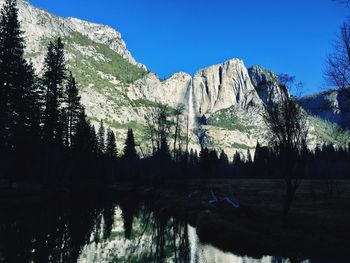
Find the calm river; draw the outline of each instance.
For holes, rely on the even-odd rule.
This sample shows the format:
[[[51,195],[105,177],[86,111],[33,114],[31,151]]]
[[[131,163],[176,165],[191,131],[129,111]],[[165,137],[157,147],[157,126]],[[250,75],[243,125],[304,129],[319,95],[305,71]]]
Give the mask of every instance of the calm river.
[[[246,263],[299,262],[322,263],[330,261],[308,260],[295,258],[291,259],[269,256],[259,258],[237,255],[223,251],[213,246],[201,243],[194,228],[184,222],[162,216],[145,205],[126,197],[113,203],[104,199],[98,200],[89,197],[85,198],[80,197],[67,199],[38,205],[31,205],[8,209],[3,209],[0,216],[0,262],[36,262],[40,263],[53,262],[78,262],[82,263],[127,262],[168,262],[209,263]]]

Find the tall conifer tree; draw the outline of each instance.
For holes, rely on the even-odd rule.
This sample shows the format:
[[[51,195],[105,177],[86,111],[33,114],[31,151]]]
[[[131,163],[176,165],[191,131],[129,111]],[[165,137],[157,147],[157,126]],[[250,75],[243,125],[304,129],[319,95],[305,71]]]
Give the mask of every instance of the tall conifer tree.
[[[73,140],[73,136],[75,135],[77,130],[77,126],[80,116],[82,109],[83,108],[80,101],[80,98],[76,82],[71,72],[70,73],[67,83],[66,88],[66,121],[67,119],[66,128],[66,135],[67,139],[66,139],[68,147],[69,146],[71,146]]]
[[[105,130],[104,125],[102,120],[101,119],[100,126],[98,132],[97,138],[98,148],[98,153],[101,157],[105,152]]]
[[[50,42],[47,49],[47,52],[44,63],[44,72],[42,81],[44,86],[46,90],[45,109],[44,124],[44,138],[46,142],[51,143],[55,141],[60,143],[62,139],[62,131],[63,129],[61,121],[61,115],[62,113],[61,106],[64,96],[64,82],[66,78],[66,70],[64,52],[64,45],[61,38],[57,38],[54,42]]]
[[[109,158],[114,159],[116,157],[117,153],[117,147],[116,143],[115,136],[114,132],[110,129],[108,129],[107,138],[106,153]]]
[[[7,0],[2,8],[0,16],[0,144],[7,144],[11,147],[15,147],[18,142],[18,139],[23,137],[25,130],[26,114],[27,112],[25,100],[26,92],[26,85],[30,85],[31,80],[26,79],[32,77],[28,72],[27,64],[24,58],[24,49],[25,45],[18,18],[17,0]]]
[[[138,158],[138,157],[135,146],[136,147],[133,131],[130,127],[130,129],[128,129],[126,142],[125,143],[124,153],[124,157],[129,160],[133,160]]]

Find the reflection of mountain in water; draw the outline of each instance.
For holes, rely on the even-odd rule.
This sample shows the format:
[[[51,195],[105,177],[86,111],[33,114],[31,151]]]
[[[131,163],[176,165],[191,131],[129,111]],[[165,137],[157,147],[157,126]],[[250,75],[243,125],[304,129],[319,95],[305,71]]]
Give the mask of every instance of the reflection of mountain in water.
[[[178,221],[173,218],[166,218],[156,214],[148,210],[144,207],[140,208],[132,217],[126,214],[121,205],[115,208],[115,218],[113,227],[110,238],[98,244],[91,243],[85,246],[79,259],[80,263],[99,262],[171,262],[206,263],[286,263],[290,262],[307,263],[312,262],[308,260],[297,260],[297,261],[269,256],[258,259],[251,258],[247,256],[238,256],[231,253],[221,251],[213,246],[201,243],[194,227]],[[127,226],[132,226],[131,235]],[[126,222],[126,217],[133,221]],[[129,207],[128,211],[136,211]]]
[[[213,246],[209,245],[203,244],[199,241],[195,228],[189,226],[189,237],[191,249],[191,259],[190,263],[251,263],[295,263],[293,262],[302,263],[313,263],[309,260],[298,260],[294,261],[289,259],[282,258],[269,256],[265,256],[260,259],[256,259],[246,256],[240,256],[230,253],[221,251],[221,250]]]
[[[237,256],[231,253],[226,253],[210,245],[202,244],[199,240],[195,229],[184,222],[175,219],[129,198],[115,203],[105,200],[92,201],[86,198],[78,200],[61,200],[57,203],[13,210],[0,216],[0,262],[70,262],[91,263],[96,262],[100,263],[119,262],[167,262],[190,263],[264,263],[311,262],[313,261],[290,260],[267,256],[259,259]]]

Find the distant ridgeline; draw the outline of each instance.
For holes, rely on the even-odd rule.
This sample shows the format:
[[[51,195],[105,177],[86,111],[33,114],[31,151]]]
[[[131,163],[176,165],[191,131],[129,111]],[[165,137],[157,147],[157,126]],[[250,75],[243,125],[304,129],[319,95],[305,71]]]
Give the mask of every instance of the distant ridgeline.
[[[301,106],[311,114],[327,121],[338,125],[343,128],[350,129],[350,120],[349,97],[349,89],[342,89],[340,90],[329,90],[305,96],[300,99]]]
[[[36,182],[55,187],[81,187],[85,184],[105,185],[129,179],[146,184],[155,182],[160,183],[166,178],[182,179],[193,177],[274,177],[279,175],[278,153],[267,145],[265,124],[260,112],[264,105],[278,103],[285,93],[274,74],[259,67],[253,67],[248,71],[241,60],[235,59],[201,70],[193,77],[183,73],[178,73],[162,81],[132,58],[118,32],[110,28],[74,19],[59,18],[31,6],[25,2],[19,2],[19,12],[15,0],[7,0],[2,8],[0,22],[0,178],[10,184],[17,182]],[[310,147],[298,152],[295,168],[300,176],[321,177],[330,175],[337,168],[339,178],[347,176],[350,154],[346,147],[349,134],[315,117],[309,117],[310,133],[308,140]],[[98,131],[91,123],[99,125]]]

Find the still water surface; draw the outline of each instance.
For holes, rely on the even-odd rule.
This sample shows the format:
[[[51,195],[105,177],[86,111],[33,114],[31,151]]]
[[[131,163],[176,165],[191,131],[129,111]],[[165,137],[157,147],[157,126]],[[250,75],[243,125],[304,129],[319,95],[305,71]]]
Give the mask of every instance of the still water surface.
[[[327,262],[294,258],[290,259],[268,256],[256,259],[246,256],[241,256],[222,251],[214,246],[202,244],[196,233],[196,229],[186,223],[174,219],[154,210],[148,206],[130,198],[125,198],[114,202],[103,200],[91,200],[78,198],[79,200],[74,199],[64,200],[33,206],[10,209],[0,215],[0,262],[78,262],[83,263],[136,262],[225,263],[270,263],[305,262],[312,263]]]

